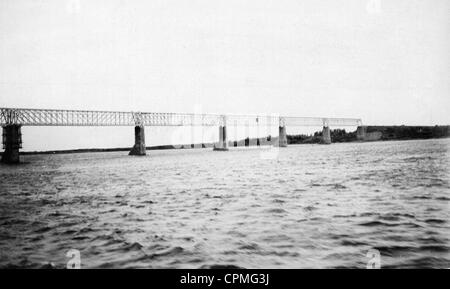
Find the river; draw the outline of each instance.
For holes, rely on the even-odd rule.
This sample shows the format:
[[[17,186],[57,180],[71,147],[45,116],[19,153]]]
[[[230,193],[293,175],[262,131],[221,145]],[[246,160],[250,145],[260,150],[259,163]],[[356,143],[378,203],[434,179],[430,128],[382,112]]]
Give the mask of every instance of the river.
[[[15,166],[0,165],[0,267],[41,268],[54,267],[63,269],[70,258],[65,254],[72,249],[80,251],[81,268],[207,268],[230,267],[253,268],[365,268],[370,259],[367,251],[378,250],[382,268],[450,268],[450,153],[450,139],[399,141],[321,145],[293,145],[277,150],[238,148],[225,152],[215,152],[209,149],[149,151],[146,157],[132,157],[123,152],[23,156],[25,163]]]

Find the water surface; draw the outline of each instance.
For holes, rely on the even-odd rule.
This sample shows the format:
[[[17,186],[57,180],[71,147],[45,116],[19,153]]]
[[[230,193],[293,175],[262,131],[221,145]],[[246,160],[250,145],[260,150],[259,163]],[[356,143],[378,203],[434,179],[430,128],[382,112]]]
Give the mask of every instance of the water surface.
[[[65,267],[68,260],[65,253],[71,249],[80,250],[82,268],[208,268],[222,266],[234,266],[246,268],[334,268],[338,267],[365,268],[369,258],[365,255],[369,249],[377,249],[381,254],[381,266],[409,268],[423,267],[450,268],[450,194],[449,155],[450,139],[432,140],[334,144],[328,146],[314,145],[294,145],[281,149],[275,159],[266,159],[259,149],[235,149],[228,152],[214,152],[209,149],[149,151],[147,157],[130,157],[124,152],[24,156],[25,164],[17,166],[0,165],[0,267]]]

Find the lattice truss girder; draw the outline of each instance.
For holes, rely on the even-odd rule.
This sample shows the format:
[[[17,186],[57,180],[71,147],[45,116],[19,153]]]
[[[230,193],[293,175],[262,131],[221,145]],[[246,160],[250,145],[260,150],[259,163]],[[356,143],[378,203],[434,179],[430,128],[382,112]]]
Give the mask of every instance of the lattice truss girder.
[[[325,118],[303,117],[286,117],[274,115],[263,116],[251,115],[226,115],[204,114],[164,113],[119,112],[105,111],[54,110],[46,109],[32,109],[0,108],[0,125],[4,126],[14,124],[25,126],[133,126],[137,125],[152,126],[216,126],[220,125],[243,126],[334,126],[357,126],[362,125],[361,119],[347,118]]]

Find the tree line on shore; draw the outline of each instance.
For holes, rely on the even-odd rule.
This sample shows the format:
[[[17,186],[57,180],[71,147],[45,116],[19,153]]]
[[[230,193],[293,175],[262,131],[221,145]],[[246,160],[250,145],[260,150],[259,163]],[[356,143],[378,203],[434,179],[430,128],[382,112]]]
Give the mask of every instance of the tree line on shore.
[[[366,126],[366,134],[376,133],[380,134],[379,140],[398,140],[419,139],[442,138],[450,137],[450,126]],[[96,152],[129,151],[130,147],[122,148],[74,149],[70,150],[22,152],[22,154],[56,154],[73,153]],[[273,141],[278,141],[278,136],[274,137],[270,136],[259,138],[248,138],[237,141],[229,141],[229,146],[232,147],[268,145],[273,145]],[[294,135],[287,135],[288,144],[314,144],[322,142],[322,131],[318,131],[311,135],[302,134]],[[346,142],[350,142],[357,141],[357,135],[356,131],[348,132],[344,129],[334,129],[330,131],[331,138],[333,143]],[[154,146],[145,148],[148,150],[178,149],[203,148],[210,148],[214,147],[214,143],[205,143],[201,144],[167,145]]]
[[[366,126],[366,134],[377,133],[381,134],[379,140],[406,140],[419,139],[442,138],[450,137],[450,126]],[[302,134],[294,135],[287,135],[288,144],[307,144],[320,143],[322,140],[322,131],[318,131],[311,135]],[[333,142],[348,142],[357,141],[357,131],[348,132],[344,129],[334,129],[329,131]]]

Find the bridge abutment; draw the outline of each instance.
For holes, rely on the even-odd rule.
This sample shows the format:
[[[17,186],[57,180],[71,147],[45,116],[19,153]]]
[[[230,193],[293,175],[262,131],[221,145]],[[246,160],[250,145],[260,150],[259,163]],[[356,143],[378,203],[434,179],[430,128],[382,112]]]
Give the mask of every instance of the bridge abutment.
[[[129,153],[129,155],[137,155],[139,156],[146,155],[145,136],[145,130],[143,125],[139,126],[135,126],[135,143],[133,147]]]
[[[281,147],[287,147],[287,139],[286,126],[279,126],[279,139],[278,146]]]
[[[21,129],[21,125],[7,125],[3,127],[3,143],[4,151],[2,155],[1,162],[11,164],[19,163],[20,159],[19,150],[22,146]]]
[[[329,126],[325,126],[323,127],[322,136],[322,144],[331,144],[331,137],[330,130]]]
[[[365,126],[358,126],[357,129],[357,140],[360,141],[364,141],[366,139],[366,135],[367,127]]]
[[[227,132],[227,128],[224,124],[224,126],[219,126],[219,139],[218,143],[214,146],[214,150],[217,151],[228,151],[228,145]]]

